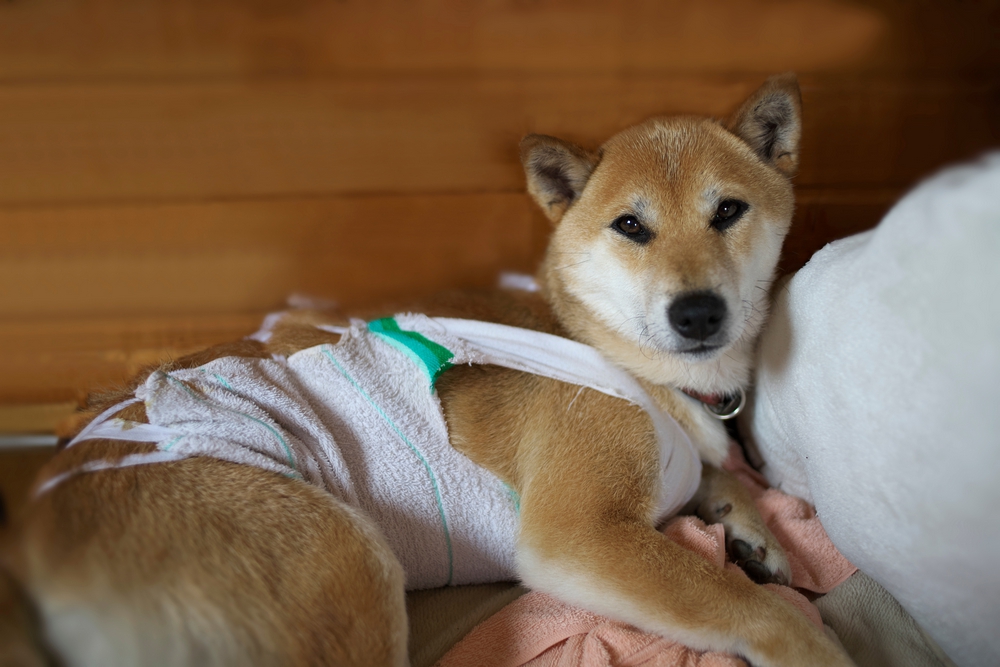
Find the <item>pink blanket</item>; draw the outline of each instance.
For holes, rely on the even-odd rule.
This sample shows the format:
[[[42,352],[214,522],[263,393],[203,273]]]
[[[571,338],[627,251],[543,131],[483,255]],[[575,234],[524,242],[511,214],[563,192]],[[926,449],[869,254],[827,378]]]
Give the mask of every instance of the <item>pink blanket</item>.
[[[746,663],[733,655],[718,653],[702,653],[627,625],[562,603],[544,593],[532,592],[521,597],[475,628],[437,663],[437,667],[463,667],[469,665],[488,667],[578,667],[632,667],[745,667]],[[738,447],[733,445],[724,467],[737,475],[750,490],[764,519],[775,536],[786,550],[791,564],[792,586],[817,593],[827,593],[857,571],[833,546],[811,506],[804,501],[769,488],[761,476],[746,464]],[[664,527],[664,533],[674,541],[721,567],[741,572],[734,564],[727,562],[723,527],[719,524],[707,526],[696,517],[677,517]],[[789,601],[821,628],[822,622],[817,608],[793,588],[768,583],[767,588]]]

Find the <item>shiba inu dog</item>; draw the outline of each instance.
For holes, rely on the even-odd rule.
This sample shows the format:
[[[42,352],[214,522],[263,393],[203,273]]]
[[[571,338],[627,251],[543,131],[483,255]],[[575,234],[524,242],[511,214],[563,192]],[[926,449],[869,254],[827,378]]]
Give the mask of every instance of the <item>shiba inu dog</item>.
[[[556,226],[538,278],[540,292],[454,293],[409,308],[435,318],[464,318],[549,333],[586,344],[632,376],[656,405],[652,412],[613,395],[492,363],[449,366],[434,341],[384,319],[376,332],[422,364],[437,363],[431,375],[453,448],[508,486],[518,503],[515,574],[529,586],[693,646],[736,653],[761,666],[850,665],[849,659],[789,604],[747,579],[713,567],[656,531],[663,452],[651,414],[661,409],[683,428],[705,466],[688,507],[709,521],[724,523],[731,554],[756,581],[788,581],[788,561],[740,485],[718,468],[728,449],[725,428],[705,407],[739,395],[750,379],[752,348],[765,316],[770,282],[794,207],[790,179],[799,164],[800,104],[796,79],[784,74],[768,80],[726,123],[695,117],[656,118],[622,131],[593,153],[551,137],[528,135],[520,147],[530,193]],[[92,437],[62,451],[40,475],[39,493],[5,551],[6,578],[0,578],[0,637],[13,664],[122,665],[401,665],[406,663],[405,573],[389,539],[359,507],[297,477],[210,456],[165,457],[169,445],[121,437]],[[210,364],[229,359],[280,370],[305,351],[329,349],[376,327],[335,328],[347,322],[335,314],[304,312],[283,317],[264,340],[248,340],[207,350],[138,380],[126,394],[148,392],[155,377],[202,403],[214,391],[240,393],[223,378],[211,379]],[[160,407],[149,398],[113,410],[140,433]],[[155,465],[123,465],[127,456],[161,455]],[[294,461],[291,435],[278,439]],[[117,402],[112,396],[90,414]]]

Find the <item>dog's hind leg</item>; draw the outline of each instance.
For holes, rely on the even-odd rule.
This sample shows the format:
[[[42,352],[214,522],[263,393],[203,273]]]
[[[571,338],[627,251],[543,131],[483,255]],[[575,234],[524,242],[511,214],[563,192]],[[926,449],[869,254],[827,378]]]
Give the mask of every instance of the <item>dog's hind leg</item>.
[[[407,631],[403,570],[376,528],[366,517],[312,486],[271,473],[209,459],[192,460],[79,475],[35,501],[25,521],[13,560],[15,573],[38,609],[43,635],[62,665],[72,666],[273,665],[406,665]]]

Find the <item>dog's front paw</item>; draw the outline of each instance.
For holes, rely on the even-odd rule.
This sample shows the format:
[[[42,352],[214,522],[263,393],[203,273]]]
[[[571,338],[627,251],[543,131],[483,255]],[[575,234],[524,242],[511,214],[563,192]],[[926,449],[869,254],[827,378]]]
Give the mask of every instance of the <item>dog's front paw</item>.
[[[721,523],[725,530],[727,550],[732,561],[740,567],[754,581],[761,584],[766,583],[790,584],[791,571],[787,555],[767,526],[748,492],[737,479],[727,472],[706,466],[703,472],[703,482],[699,492],[697,514],[707,523]]]

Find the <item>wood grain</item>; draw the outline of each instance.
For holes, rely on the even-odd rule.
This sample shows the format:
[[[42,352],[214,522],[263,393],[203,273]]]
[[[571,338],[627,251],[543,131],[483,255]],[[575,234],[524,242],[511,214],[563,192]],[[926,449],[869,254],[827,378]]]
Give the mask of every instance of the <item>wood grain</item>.
[[[430,78],[398,80],[318,80],[260,83],[216,83],[0,86],[0,205],[223,198],[356,193],[516,192],[524,187],[516,149],[521,135],[534,131],[575,139],[592,146],[632,123],[660,113],[726,114],[761,82],[760,77],[546,77]],[[1000,142],[1000,85],[990,81],[850,81],[804,78],[805,122],[802,166],[797,182],[805,186],[904,186],[939,166]]]
[[[910,74],[916,71],[963,72],[994,70],[1000,65],[1000,53],[995,47],[998,6],[995,1],[933,2],[906,0],[786,0],[778,3],[765,0],[621,0],[496,0],[474,3],[463,0],[342,0],[334,3],[321,0],[52,0],[0,3],[0,81],[127,79],[133,80],[198,78],[406,73],[597,73],[680,72],[704,74],[840,71]]]
[[[264,313],[233,315],[221,313],[208,316],[90,318],[29,321],[19,321],[0,325],[0,348],[5,351],[0,357],[0,403],[11,404],[50,403],[82,399],[89,391],[117,386],[140,369],[167,359],[179,357],[214,344],[238,339],[258,329]]]
[[[0,225],[7,241],[0,249],[0,321],[135,315],[185,315],[258,312],[281,307],[291,293],[319,294],[349,306],[400,296],[415,296],[457,285],[480,286],[493,284],[500,270],[533,270],[547,225],[524,194],[372,196],[230,202],[12,209],[0,210]]]
[[[40,434],[53,433],[61,421],[70,416],[77,409],[76,401],[62,401],[64,402],[36,403],[24,405],[0,405],[0,433]],[[5,449],[0,443],[0,450]],[[4,488],[0,483],[0,489]]]

